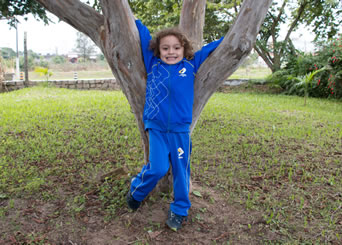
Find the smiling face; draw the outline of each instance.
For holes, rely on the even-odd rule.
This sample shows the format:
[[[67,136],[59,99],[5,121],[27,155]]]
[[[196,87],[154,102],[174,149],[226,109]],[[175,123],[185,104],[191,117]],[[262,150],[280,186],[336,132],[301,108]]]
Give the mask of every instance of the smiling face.
[[[169,35],[160,39],[159,51],[161,60],[167,64],[175,64],[182,60],[184,56],[184,48],[177,37],[173,35]]]

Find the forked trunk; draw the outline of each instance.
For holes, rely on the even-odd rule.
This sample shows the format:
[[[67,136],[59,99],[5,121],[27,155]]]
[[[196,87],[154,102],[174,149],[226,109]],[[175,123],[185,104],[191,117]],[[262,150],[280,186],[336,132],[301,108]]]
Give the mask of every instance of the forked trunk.
[[[145,155],[145,162],[148,162],[148,136],[144,130],[142,119],[146,84],[146,76],[140,46],[139,35],[134,21],[134,17],[128,4],[127,0],[99,0],[103,13],[99,13],[87,5],[77,0],[36,0],[48,10],[64,21],[91,38],[97,46],[101,49],[107,60],[111,69],[128,101],[135,116],[142,139]],[[272,1],[268,0],[245,0],[235,22],[220,45],[202,65],[196,76],[195,85],[195,93],[193,111],[193,122],[191,126],[192,132],[202,110],[210,97],[217,89],[238,67],[251,51],[263,20]],[[180,22],[180,26],[196,44],[195,50],[202,46],[205,7],[206,0],[184,0]]]

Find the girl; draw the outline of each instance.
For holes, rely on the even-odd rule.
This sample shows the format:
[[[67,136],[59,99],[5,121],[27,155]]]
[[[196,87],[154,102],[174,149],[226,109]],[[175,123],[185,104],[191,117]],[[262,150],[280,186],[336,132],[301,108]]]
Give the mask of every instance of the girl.
[[[193,53],[191,43],[181,31],[176,28],[166,29],[158,32],[153,40],[147,28],[142,24],[140,20],[136,20],[136,25],[139,31],[144,62],[147,74],[146,95],[143,117],[145,130],[149,132],[149,162],[142,169],[140,173],[132,178],[130,190],[127,196],[128,207],[133,210],[137,210],[144,199],[157,183],[168,171],[170,161],[172,166],[174,199],[170,206],[166,223],[172,230],[176,231],[180,229],[191,205],[189,198],[190,164],[191,143],[190,134],[190,127],[192,120],[192,111],[194,96],[194,85],[195,75],[200,66],[209,55],[221,42],[222,38],[203,47],[200,51]]]

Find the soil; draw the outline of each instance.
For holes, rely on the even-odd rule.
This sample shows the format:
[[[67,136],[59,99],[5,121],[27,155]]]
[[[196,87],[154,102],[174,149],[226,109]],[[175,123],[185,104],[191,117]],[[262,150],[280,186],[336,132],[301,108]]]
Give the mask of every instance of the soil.
[[[194,179],[193,189],[197,195],[191,194],[192,207],[189,212],[188,220],[183,225],[181,231],[175,232],[166,227],[165,223],[169,205],[169,201],[162,197],[150,198],[143,202],[142,206],[135,212],[129,211],[125,206],[116,217],[108,221],[104,221],[104,215],[100,207],[101,203],[96,196],[89,195],[84,211],[75,216],[68,215],[68,209],[63,200],[44,202],[40,200],[28,200],[18,199],[14,200],[13,205],[5,217],[0,219],[0,244],[68,244],[72,245],[87,244],[91,245],[120,244],[261,244],[267,241],[278,241],[282,238],[275,232],[271,231],[259,212],[250,212],[242,205],[234,203],[228,203],[228,199],[218,190],[202,185]],[[0,203],[0,207],[9,204],[4,201]]]

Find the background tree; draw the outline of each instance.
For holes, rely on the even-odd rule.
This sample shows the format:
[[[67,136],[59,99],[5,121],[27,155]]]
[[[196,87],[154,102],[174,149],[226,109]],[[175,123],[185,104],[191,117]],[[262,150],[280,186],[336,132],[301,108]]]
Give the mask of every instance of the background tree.
[[[274,2],[268,12],[256,42],[255,49],[270,69],[274,72],[280,69],[283,64],[287,62],[290,56],[296,56],[298,53],[294,46],[290,35],[301,25],[312,28],[315,35],[315,40],[327,40],[336,36],[339,28],[342,24],[341,19],[342,5],[341,1],[335,0],[279,0]],[[209,42],[225,35],[234,21],[241,7],[243,0],[209,0],[206,4],[206,9],[204,33],[204,41]],[[134,0],[129,0],[130,4],[139,18],[153,31],[161,27],[179,24],[178,17],[180,12],[180,5],[178,0],[176,4],[170,4],[174,1],[161,0],[163,1],[149,0],[142,1]],[[170,17],[171,12],[177,18]],[[162,21],[158,22],[158,17],[162,17]],[[285,33],[284,37],[281,36],[281,31]]]
[[[82,56],[84,61],[88,60],[90,56],[91,55],[93,54],[95,50],[95,46],[93,42],[85,35],[81,32],[77,32],[76,46],[75,47],[74,51],[78,53],[78,54]]]
[[[1,48],[0,51],[1,56],[5,59],[11,59],[16,57],[16,52],[11,48],[3,47],[5,48]]]
[[[135,116],[143,142],[146,162],[148,158],[148,136],[144,129],[142,117],[144,104],[146,81],[146,75],[142,58],[138,31],[136,27],[133,14],[127,0],[120,0],[114,1],[102,0],[98,3],[102,12],[97,11],[88,5],[77,0],[72,1],[36,0],[47,10],[89,37],[101,50],[128,101]],[[258,32],[272,0],[245,0],[241,6],[237,17],[220,45],[202,65],[197,74],[194,87],[194,99],[192,131],[196,124],[202,110],[211,96],[223,82],[228,77],[237,69],[253,48]],[[180,17],[180,27],[189,35],[191,40],[202,44],[204,18],[205,14],[205,0],[183,0]],[[169,1],[177,5],[179,1]]]
[[[274,1],[268,12],[256,42],[255,49],[265,62],[270,69],[274,72],[280,69],[283,63],[287,61],[290,56],[297,54],[291,39],[291,34],[298,28],[300,24],[304,24],[307,27],[312,26],[317,40],[323,38],[328,39],[336,35],[339,26],[341,26],[342,20],[342,3],[338,0],[299,0],[295,1],[285,0],[280,1]],[[282,25],[286,25],[285,37],[282,40],[280,35]]]
[[[182,8],[181,0],[172,1],[168,0],[146,0],[142,1],[138,0],[129,0],[130,5],[137,18],[142,20],[142,21],[149,29],[152,33],[160,29],[167,27],[174,26],[179,24],[181,10]],[[209,42],[218,39],[226,34],[230,26],[233,22],[237,15],[241,2],[240,0],[210,0],[206,1],[205,20],[205,24],[203,33],[205,42]]]

